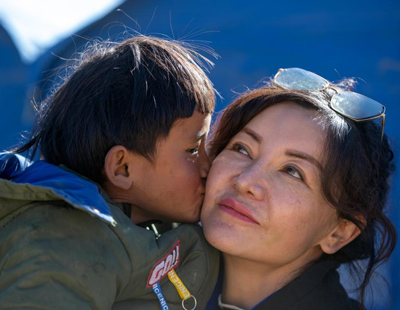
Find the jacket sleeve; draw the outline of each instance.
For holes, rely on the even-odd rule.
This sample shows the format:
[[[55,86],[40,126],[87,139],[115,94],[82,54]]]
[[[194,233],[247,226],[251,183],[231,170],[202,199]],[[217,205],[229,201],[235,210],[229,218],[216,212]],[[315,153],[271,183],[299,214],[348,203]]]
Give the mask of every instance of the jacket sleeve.
[[[0,309],[78,309],[82,310],[91,309],[111,309],[120,288],[126,285],[125,275],[130,276],[130,261],[124,247],[108,225],[78,210],[66,206],[48,205],[35,205],[25,212],[20,214],[6,225],[0,228]]]

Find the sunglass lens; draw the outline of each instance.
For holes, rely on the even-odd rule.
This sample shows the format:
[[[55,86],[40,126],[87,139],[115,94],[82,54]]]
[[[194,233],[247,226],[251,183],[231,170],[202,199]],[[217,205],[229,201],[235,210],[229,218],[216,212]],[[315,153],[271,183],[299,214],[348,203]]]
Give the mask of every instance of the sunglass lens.
[[[274,83],[281,87],[285,89],[298,90],[306,90],[313,91],[320,90],[327,86],[328,82],[323,78],[309,71],[298,68],[290,68],[286,69],[281,69],[276,75],[274,79]]]
[[[339,93],[333,96],[331,100],[331,108],[341,114],[354,119],[359,120],[368,119],[380,116],[384,111],[384,107],[378,102],[372,99],[357,93],[351,92],[345,92]]]

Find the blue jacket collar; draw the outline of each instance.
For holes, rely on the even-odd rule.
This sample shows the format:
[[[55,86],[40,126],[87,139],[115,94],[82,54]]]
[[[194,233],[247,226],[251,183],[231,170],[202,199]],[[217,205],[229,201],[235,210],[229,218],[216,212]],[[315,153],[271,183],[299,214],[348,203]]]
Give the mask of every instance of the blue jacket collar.
[[[73,173],[64,170],[47,162],[42,160],[32,163],[22,156],[10,153],[0,153],[0,178],[6,179],[18,184],[29,184],[37,187],[50,189],[54,194],[74,207],[82,210],[115,226],[116,222],[112,217],[109,206],[101,195],[100,190],[96,184],[84,179]]]

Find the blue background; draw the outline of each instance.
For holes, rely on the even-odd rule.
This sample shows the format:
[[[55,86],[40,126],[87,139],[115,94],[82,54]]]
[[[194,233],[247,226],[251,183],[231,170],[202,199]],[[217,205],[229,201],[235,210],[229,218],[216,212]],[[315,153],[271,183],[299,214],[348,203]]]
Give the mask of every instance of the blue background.
[[[59,58],[71,58],[76,49],[88,42],[80,36],[89,37],[113,38],[125,30],[124,26],[145,34],[164,34],[177,39],[193,40],[199,42],[206,41],[222,57],[214,59],[215,68],[211,70],[210,77],[223,98],[218,99],[217,110],[221,110],[239,93],[256,86],[261,80],[274,75],[279,68],[296,67],[307,69],[333,81],[346,77],[359,77],[357,91],[383,103],[387,108],[386,132],[392,139],[398,164],[400,133],[400,108],[398,103],[400,94],[400,0],[364,1],[358,0],[336,1],[294,0],[280,1],[177,1],[127,1],[120,6],[124,13],[114,10],[100,20],[77,32],[78,36],[72,36],[52,47],[33,63],[28,65],[22,62],[7,32],[1,27],[0,35],[0,149],[5,149],[18,142],[22,130],[30,130],[35,116],[29,102],[33,99],[39,101],[49,91],[54,75],[49,77],[50,70],[66,63]],[[400,259],[400,249],[397,249],[390,263],[379,270],[389,280],[389,284],[377,279],[371,289],[375,292],[374,309],[400,309],[400,268],[398,263]],[[400,229],[399,192],[400,177],[397,173],[391,199],[391,216]]]

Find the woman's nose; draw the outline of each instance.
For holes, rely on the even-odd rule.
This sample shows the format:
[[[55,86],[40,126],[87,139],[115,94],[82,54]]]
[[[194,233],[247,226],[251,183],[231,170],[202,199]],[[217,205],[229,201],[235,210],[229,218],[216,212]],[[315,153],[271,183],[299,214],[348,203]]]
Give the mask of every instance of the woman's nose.
[[[260,200],[264,199],[267,193],[267,188],[266,188],[264,172],[260,168],[254,165],[248,167],[241,171],[238,175],[233,178],[233,187],[243,195],[248,195],[252,196],[255,200]]]

